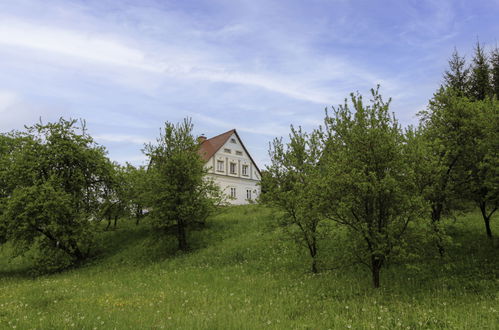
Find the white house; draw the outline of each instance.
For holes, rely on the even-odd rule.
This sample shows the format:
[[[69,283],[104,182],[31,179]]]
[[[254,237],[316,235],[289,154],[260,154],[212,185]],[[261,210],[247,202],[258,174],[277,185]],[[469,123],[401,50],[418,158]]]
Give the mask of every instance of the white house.
[[[258,184],[261,178],[261,174],[256,164],[242,142],[236,130],[233,129],[229,131],[208,139],[202,135],[199,139],[201,139],[200,154],[205,161],[205,168],[207,168],[209,174],[228,196],[232,197],[230,204],[248,204],[250,200],[254,200],[260,195],[260,187]]]

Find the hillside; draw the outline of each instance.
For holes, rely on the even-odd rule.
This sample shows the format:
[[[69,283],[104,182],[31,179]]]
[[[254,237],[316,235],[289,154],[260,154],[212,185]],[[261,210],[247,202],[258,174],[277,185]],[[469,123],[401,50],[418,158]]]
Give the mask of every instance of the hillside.
[[[366,328],[437,329],[496,329],[499,322],[499,262],[497,246],[486,240],[479,213],[463,216],[450,225],[457,242],[444,260],[434,257],[404,265],[394,264],[382,272],[382,289],[372,290],[368,269],[350,265],[312,275],[308,271],[308,256],[292,242],[283,239],[281,229],[276,227],[271,210],[256,205],[229,208],[208,220],[207,229],[191,232],[192,251],[185,254],[175,252],[176,243],[173,237],[169,242],[154,240],[146,223],[137,226],[131,221],[120,221],[117,229],[108,232],[102,231],[102,250],[98,256],[82,267],[56,274],[32,278],[28,274],[30,260],[26,257],[9,260],[9,246],[0,247],[0,328],[37,329],[61,328],[96,329],[168,328],[175,329],[256,329],[267,328],[290,329]],[[338,257],[335,246],[332,242],[323,258],[323,266]],[[493,221],[493,231],[499,235],[499,221]]]

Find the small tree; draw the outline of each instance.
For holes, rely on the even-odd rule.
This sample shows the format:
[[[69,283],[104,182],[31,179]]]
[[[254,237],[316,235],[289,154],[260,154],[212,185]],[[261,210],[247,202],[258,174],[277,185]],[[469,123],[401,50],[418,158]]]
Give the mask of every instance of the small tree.
[[[148,144],[145,148],[146,155],[149,157],[148,180],[150,186],[148,197],[151,210],[153,225],[156,229],[166,233],[173,224],[175,226],[179,250],[188,250],[187,229],[190,224],[197,222],[203,222],[222,200],[222,195],[218,186],[204,175],[208,172],[204,167],[204,163],[198,152],[199,144],[192,134],[193,126],[190,119],[185,119],[182,123],[175,125],[166,121],[164,130],[157,140],[157,144]]]
[[[351,100],[355,113],[350,108],[347,102],[337,108],[333,108],[332,114],[327,114],[326,119],[325,152],[322,161],[326,167],[323,179],[327,184],[324,192],[329,202],[326,206],[325,213],[329,218],[347,227],[355,254],[359,261],[371,270],[373,286],[377,289],[380,285],[380,271],[394,251],[400,251],[404,244],[404,235],[410,221],[420,216],[422,201],[418,195],[413,172],[405,145],[405,137],[396,120],[389,112],[390,101],[384,102],[377,88],[372,93],[371,105],[364,106],[362,96],[351,94]]]
[[[467,94],[469,87],[469,68],[466,68],[465,58],[458,55],[456,48],[448,62],[450,68],[444,72],[444,86],[447,88],[451,88],[455,90],[459,95],[463,96]]]
[[[88,256],[93,243],[94,223],[102,198],[102,193],[108,180],[109,173],[104,148],[97,146],[86,132],[84,122],[78,128],[76,120],[65,120],[61,118],[58,122],[27,127],[25,132],[11,133],[10,137],[15,142],[0,162],[0,181],[6,184],[2,196],[4,208],[1,218],[7,239],[13,241],[20,254],[33,247],[37,247],[44,250],[41,255],[54,255],[51,251],[63,251],[71,262],[79,262]]]
[[[116,163],[109,163],[109,170],[110,174],[108,183],[104,189],[103,199],[101,209],[101,216],[109,221],[106,228],[107,231],[110,227],[113,220],[115,229],[119,218],[125,217],[130,214],[130,183],[127,176],[126,168]]]
[[[140,221],[144,216],[144,206],[146,203],[147,177],[147,172],[143,166],[135,167],[132,165],[127,163],[125,169],[125,179],[127,182],[127,196],[130,206],[130,210],[131,214],[135,217],[136,221],[136,225],[138,225]]]
[[[461,174],[459,179],[464,188],[463,195],[476,204],[479,208],[483,218],[487,236],[492,239],[492,231],[490,225],[491,217],[497,210],[499,206],[499,181],[498,177],[499,159],[499,100],[487,98],[487,99],[468,103],[469,111],[474,114],[466,123],[466,127],[463,128],[468,137],[467,141],[469,145],[465,152],[459,168]]]
[[[490,78],[490,68],[487,56],[482,46],[478,41],[475,49],[475,53],[473,58],[471,67],[470,72],[470,82],[469,97],[474,100],[483,100],[488,97],[492,96],[492,88]]]
[[[267,167],[266,175],[262,177],[262,191],[265,186],[265,192],[262,196],[264,202],[275,207],[284,212],[281,222],[295,240],[306,247],[312,260],[311,265],[312,272],[316,273],[318,270],[317,266],[319,231],[320,222],[324,219],[318,211],[318,199],[319,161],[322,150],[318,132],[310,134],[302,132],[301,128],[296,129],[291,126],[290,143],[284,144],[281,139],[275,139],[270,147],[269,153],[271,158],[271,165]]]
[[[496,46],[492,52],[490,56],[490,60],[492,75],[492,85],[493,93],[498,100],[499,98],[499,48]]]

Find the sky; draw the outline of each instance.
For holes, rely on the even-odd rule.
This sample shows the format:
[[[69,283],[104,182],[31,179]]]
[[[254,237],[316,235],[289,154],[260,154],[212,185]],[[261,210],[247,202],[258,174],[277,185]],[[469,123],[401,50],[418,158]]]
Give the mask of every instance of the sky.
[[[120,163],[145,164],[144,143],[154,142],[165,122],[178,122],[189,116],[194,124],[194,134],[210,137],[235,128],[260,168],[269,163],[268,144],[275,137],[287,136],[291,124],[310,130],[321,124],[325,108],[342,104],[351,92],[358,92],[368,98],[370,89],[380,83],[382,96],[392,98],[391,108],[403,126],[417,123],[416,113],[424,108],[442,81],[442,74],[455,48],[470,61],[477,39],[489,50],[499,42],[499,0],[416,0],[410,1],[286,0],[84,0],[0,0],[0,132],[6,132],[42,121],[56,121],[59,117],[85,119],[88,130],[98,143],[106,147],[111,159]]]

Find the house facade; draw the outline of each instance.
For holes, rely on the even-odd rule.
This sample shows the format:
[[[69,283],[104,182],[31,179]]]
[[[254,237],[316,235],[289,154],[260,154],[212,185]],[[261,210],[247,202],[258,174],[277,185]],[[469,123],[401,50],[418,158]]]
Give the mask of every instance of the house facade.
[[[229,202],[235,205],[247,204],[255,200],[260,194],[260,188],[259,184],[261,177],[260,171],[245,147],[236,130],[233,129],[229,131],[208,139],[202,136],[199,138],[201,143],[200,150],[200,154],[205,162],[205,167],[208,171],[208,175],[213,178],[227,196],[230,197]]]

